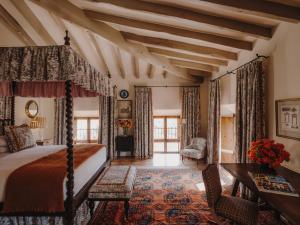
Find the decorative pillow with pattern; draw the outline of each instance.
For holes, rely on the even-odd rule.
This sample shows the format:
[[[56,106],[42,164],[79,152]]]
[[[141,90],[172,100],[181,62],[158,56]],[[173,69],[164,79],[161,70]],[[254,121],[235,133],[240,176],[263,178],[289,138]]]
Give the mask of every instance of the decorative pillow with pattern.
[[[31,131],[28,125],[24,124],[23,125],[17,126],[6,126],[5,129],[5,133],[7,137],[8,145],[10,153],[11,152],[17,152],[35,146],[35,141]]]
[[[7,143],[6,136],[0,136],[0,153],[7,153],[8,151],[8,147]]]

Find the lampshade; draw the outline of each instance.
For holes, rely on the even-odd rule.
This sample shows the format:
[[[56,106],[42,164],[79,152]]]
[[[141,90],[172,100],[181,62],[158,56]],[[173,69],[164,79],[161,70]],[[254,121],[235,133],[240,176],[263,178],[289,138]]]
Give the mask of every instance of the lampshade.
[[[32,119],[29,125],[30,128],[32,129],[41,128],[45,128],[46,122],[46,118],[44,117],[36,117]]]

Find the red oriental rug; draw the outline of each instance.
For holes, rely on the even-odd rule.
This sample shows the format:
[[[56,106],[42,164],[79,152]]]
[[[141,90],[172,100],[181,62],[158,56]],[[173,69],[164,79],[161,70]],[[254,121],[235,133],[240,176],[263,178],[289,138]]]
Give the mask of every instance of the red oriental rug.
[[[103,225],[165,225],[169,224],[178,225],[203,225],[208,224],[208,220],[213,218],[207,205],[204,184],[202,178],[201,171],[189,169],[150,169],[138,168],[136,181],[132,197],[130,203],[129,217],[127,221],[123,221],[124,210],[122,202],[109,202],[104,208],[95,210],[96,216],[92,224]],[[279,224],[275,219],[271,212],[261,212],[259,218],[259,225],[274,225]],[[221,173],[221,179],[223,184],[228,188],[231,184],[231,180],[223,173]]]

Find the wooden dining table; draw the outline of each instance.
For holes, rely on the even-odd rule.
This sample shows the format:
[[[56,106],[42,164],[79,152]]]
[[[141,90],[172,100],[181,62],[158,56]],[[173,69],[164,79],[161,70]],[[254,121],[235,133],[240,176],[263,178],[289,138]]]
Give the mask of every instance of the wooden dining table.
[[[290,223],[294,225],[300,225],[300,197],[289,196],[271,193],[264,192],[260,192],[251,178],[249,173],[257,173],[261,172],[260,165],[253,163],[221,163],[221,166],[232,175],[235,179],[234,185],[233,187],[232,194],[234,197],[237,193],[240,182],[241,183],[251,190],[255,194],[268,204],[275,210],[283,216]],[[276,170],[276,174],[283,176],[295,189],[299,195],[300,193],[300,174],[290,170],[284,167],[281,167]]]

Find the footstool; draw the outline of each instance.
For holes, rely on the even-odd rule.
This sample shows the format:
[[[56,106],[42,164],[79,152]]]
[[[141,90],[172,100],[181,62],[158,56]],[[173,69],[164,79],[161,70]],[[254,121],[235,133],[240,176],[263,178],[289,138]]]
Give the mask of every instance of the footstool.
[[[90,209],[91,217],[94,209],[95,201],[124,201],[125,217],[128,218],[129,205],[129,201],[131,197],[135,180],[136,174],[136,168],[133,166],[110,166],[103,172],[92,186],[89,191],[88,196],[88,200]]]

